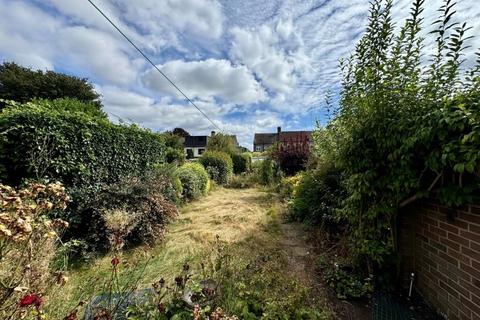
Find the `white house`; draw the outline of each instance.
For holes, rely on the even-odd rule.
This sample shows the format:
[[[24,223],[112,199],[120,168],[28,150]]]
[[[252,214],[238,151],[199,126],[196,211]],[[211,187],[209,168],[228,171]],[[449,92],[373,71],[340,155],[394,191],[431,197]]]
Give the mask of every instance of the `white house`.
[[[205,152],[209,137],[207,136],[187,136],[186,138],[185,136],[184,147],[185,153],[188,158],[190,152],[192,153],[194,158],[198,158],[199,157]]]

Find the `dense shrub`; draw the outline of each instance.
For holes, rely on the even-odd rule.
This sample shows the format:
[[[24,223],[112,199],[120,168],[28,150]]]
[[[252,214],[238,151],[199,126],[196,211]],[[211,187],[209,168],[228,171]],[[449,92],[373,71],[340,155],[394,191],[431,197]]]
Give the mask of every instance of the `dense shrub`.
[[[232,154],[231,156],[233,164],[233,173],[235,174],[239,174],[247,172],[251,170],[251,157],[248,153],[244,153],[242,154]]]
[[[167,200],[164,195],[165,190],[170,182],[168,177],[158,175],[140,178],[136,177],[126,177],[113,184],[106,186],[99,191],[91,202],[84,206],[80,216],[81,220],[76,230],[72,230],[75,236],[86,240],[90,245],[92,249],[103,251],[119,245],[119,242],[128,246],[144,243],[151,243],[163,236],[165,226],[169,219],[177,215],[178,211],[174,204]]]
[[[310,146],[306,137],[304,137],[297,142],[293,143],[283,143],[274,147],[271,151],[271,155],[283,172],[287,175],[294,175],[298,172],[305,169],[309,159],[310,155]]]
[[[283,177],[277,187],[277,191],[283,199],[288,201],[289,200],[296,196],[296,190],[298,190],[298,186],[302,178],[302,175],[303,174],[299,173],[294,176],[287,177]]]
[[[274,185],[280,181],[282,177],[282,174],[280,169],[272,159],[268,158],[264,160],[256,162],[253,167],[253,174],[257,177],[258,181],[261,185],[268,186]]]
[[[147,182],[159,180],[163,181],[161,192],[167,200],[173,203],[179,204],[182,199],[183,188],[182,183],[179,178],[177,172],[177,165],[174,163],[170,164],[158,164],[154,165],[151,169],[147,170],[142,176]]]
[[[209,184],[209,176],[207,172],[204,167],[200,164],[191,162],[192,163],[187,163],[177,169],[177,175],[181,182],[183,189],[182,197],[186,200],[197,199],[208,192]]]
[[[289,209],[291,218],[314,225],[323,225],[331,235],[338,235],[343,229],[342,224],[339,224],[338,218],[336,212],[340,206],[346,195],[342,185],[341,174],[333,169],[327,167],[308,171],[303,173],[299,181],[297,181],[292,193],[293,197],[289,203]]]
[[[208,150],[210,151],[205,152],[200,159],[200,163],[206,168],[209,173],[211,178],[218,184],[222,185],[227,183],[229,178],[233,171],[233,163],[231,157],[227,153],[219,151],[212,151]]]
[[[62,113],[83,113],[93,117],[104,119],[108,119],[107,114],[100,109],[97,104],[90,102],[85,102],[72,98],[59,98],[54,100],[34,99],[32,102],[37,105],[44,107],[44,108]]]
[[[164,162],[165,152],[164,136],[133,126],[116,125],[104,120],[92,117],[82,113],[74,113],[51,110],[35,104],[28,103],[24,105],[14,105],[4,109],[0,115],[0,164],[1,168],[0,175],[1,179],[15,185],[23,178],[31,178],[40,179],[46,177],[62,181],[69,190],[85,192],[94,189],[101,183],[115,183],[121,176],[136,174],[140,174],[154,164]]]
[[[355,299],[369,297],[367,296],[373,292],[373,280],[369,277],[363,277],[362,274],[357,272],[349,266],[336,261],[332,262],[327,261],[324,256],[320,256],[319,263],[319,267],[321,268],[325,282],[334,290],[339,299]]]
[[[447,206],[453,207],[468,203],[480,194],[480,111],[479,107],[480,87],[480,58],[471,70],[464,70],[464,51],[468,44],[469,33],[467,24],[458,23],[456,11],[461,2],[445,1],[430,33],[434,38],[424,42],[423,17],[425,2],[421,0],[414,1],[410,12],[410,16],[400,28],[396,28],[392,21],[392,1],[374,0],[372,4],[367,29],[351,57],[342,63],[343,87],[339,101],[340,107],[326,128],[319,129],[315,149],[319,157],[331,159],[343,172],[348,195],[339,212],[349,223],[352,228],[350,235],[353,251],[361,261],[369,261],[370,271],[394,269],[395,252],[398,248],[397,230],[399,210],[421,198],[434,197]],[[305,198],[309,198],[309,188],[304,188]],[[434,47],[423,48],[426,43],[434,43]],[[426,54],[429,50],[433,54],[427,59]],[[430,66],[423,63],[430,60]]]

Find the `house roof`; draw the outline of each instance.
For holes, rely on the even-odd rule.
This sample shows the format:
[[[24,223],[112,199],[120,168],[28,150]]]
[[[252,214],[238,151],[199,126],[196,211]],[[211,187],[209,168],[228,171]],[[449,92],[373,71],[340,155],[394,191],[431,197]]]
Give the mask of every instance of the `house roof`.
[[[185,136],[184,147],[206,147],[208,140],[208,136],[187,136],[186,138]]]
[[[311,142],[311,136],[312,132],[310,131],[287,131],[283,132],[280,132],[279,142],[302,142],[306,140]]]
[[[278,141],[286,143],[289,142],[305,141],[303,140],[311,141],[311,137],[312,131],[282,131],[279,133],[255,133],[254,138],[254,144],[273,144]]]
[[[277,134],[275,133],[255,133],[254,138],[254,144],[273,144],[277,142]]]

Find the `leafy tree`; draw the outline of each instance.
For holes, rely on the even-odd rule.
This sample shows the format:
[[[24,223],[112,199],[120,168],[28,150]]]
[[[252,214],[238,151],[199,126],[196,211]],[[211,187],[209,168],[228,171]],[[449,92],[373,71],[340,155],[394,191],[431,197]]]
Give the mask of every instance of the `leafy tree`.
[[[230,155],[237,153],[238,153],[238,150],[233,136],[220,133],[219,133],[212,135],[209,139],[207,143],[207,150],[212,151],[219,151],[224,152]]]
[[[166,161],[169,163],[177,162],[179,164],[183,164],[185,160],[185,156],[183,144],[182,137],[178,136],[171,132],[165,132],[165,141],[167,149],[166,154]]]
[[[0,67],[0,99],[9,100],[13,100],[22,103],[31,101],[35,98],[52,100],[60,98],[74,98],[84,103],[91,104],[97,107],[98,111],[101,112],[101,108],[100,95],[94,89],[93,85],[84,79],[51,71],[43,71],[39,70],[35,71],[12,62],[5,62]],[[0,108],[4,108],[5,104],[0,104]]]
[[[180,128],[176,127],[178,128],[174,128],[172,132],[173,134],[181,137],[185,137],[190,136],[190,133],[185,130],[186,129]]]

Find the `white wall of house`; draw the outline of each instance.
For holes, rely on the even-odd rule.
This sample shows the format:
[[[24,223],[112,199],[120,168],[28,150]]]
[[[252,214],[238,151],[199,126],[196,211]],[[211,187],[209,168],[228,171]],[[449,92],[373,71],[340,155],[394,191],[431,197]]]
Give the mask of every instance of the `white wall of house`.
[[[194,157],[197,158],[201,156],[206,150],[206,148],[204,147],[187,147],[189,148],[184,148],[185,154],[187,157],[187,149],[192,149]]]

